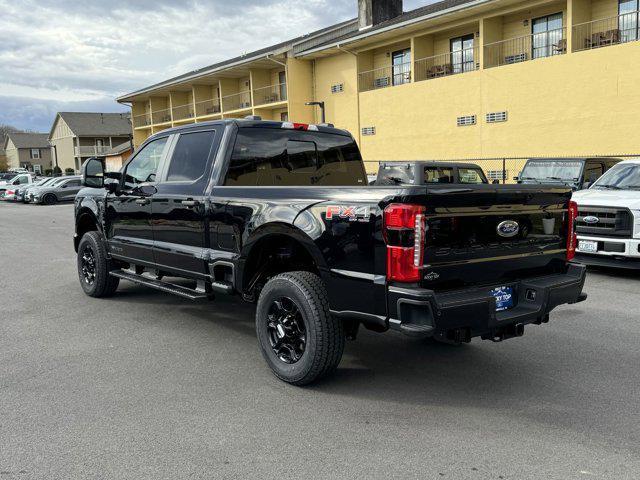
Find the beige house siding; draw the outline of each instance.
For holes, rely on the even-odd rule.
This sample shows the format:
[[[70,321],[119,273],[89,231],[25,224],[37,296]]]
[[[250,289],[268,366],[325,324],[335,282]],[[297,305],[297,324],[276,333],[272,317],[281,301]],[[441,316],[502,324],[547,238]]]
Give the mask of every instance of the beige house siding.
[[[54,154],[57,158],[57,164],[63,172],[67,168],[75,168],[75,162],[74,137],[73,133],[64,120],[58,115],[56,119],[56,124],[49,140],[52,146],[54,146]],[[54,157],[54,166],[56,161]]]
[[[6,152],[7,161],[9,168],[15,168],[19,167],[19,154],[18,150],[10,139],[7,141]]]

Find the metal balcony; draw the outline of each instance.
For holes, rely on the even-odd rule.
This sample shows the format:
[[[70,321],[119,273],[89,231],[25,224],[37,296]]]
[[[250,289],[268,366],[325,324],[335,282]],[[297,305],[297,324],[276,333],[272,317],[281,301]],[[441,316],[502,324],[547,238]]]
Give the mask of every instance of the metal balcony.
[[[524,62],[530,60],[566,54],[567,52],[566,27],[548,31],[505,40],[488,44],[484,46],[484,68],[488,68]]]

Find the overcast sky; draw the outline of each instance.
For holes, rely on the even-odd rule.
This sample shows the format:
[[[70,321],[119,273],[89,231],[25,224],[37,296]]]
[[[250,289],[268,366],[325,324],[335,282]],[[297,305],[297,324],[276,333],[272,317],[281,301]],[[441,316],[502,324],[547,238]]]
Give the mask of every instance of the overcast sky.
[[[37,131],[47,132],[57,111],[127,111],[115,102],[115,97],[176,75],[298,36],[356,16],[357,0],[193,0],[180,1],[159,0],[0,0],[0,123]],[[404,0],[404,11],[435,2],[431,0]]]

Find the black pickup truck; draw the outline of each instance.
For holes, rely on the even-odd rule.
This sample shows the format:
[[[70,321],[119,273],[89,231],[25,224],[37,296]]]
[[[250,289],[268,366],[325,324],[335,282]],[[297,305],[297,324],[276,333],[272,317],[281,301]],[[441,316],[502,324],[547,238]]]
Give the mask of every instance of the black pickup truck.
[[[452,185],[448,184],[368,186],[361,156],[350,133],[330,127],[249,119],[209,122],[166,130],[151,136],[118,173],[105,173],[102,158],[89,159],[82,168],[85,187],[75,200],[77,268],[82,289],[93,298],[113,295],[122,279],[191,299],[211,299],[217,294],[236,294],[256,305],[256,330],[263,356],[278,378],[296,385],[307,384],[337,369],[347,339],[354,339],[360,326],[379,332],[393,330],[455,343],[468,342],[474,337],[496,341],[523,335],[525,325],[546,323],[555,306],[584,300],[585,267],[570,262],[575,252],[575,207],[568,187],[540,186]],[[553,230],[543,228],[542,218],[555,219]]]

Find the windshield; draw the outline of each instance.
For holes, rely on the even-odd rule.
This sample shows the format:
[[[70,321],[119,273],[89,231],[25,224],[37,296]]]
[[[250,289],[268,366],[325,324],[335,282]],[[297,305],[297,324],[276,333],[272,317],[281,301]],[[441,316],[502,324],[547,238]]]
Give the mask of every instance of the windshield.
[[[521,174],[521,180],[530,180],[545,181],[550,180],[575,182],[579,180],[582,174],[583,162],[577,161],[564,161],[560,160],[554,161],[544,160],[546,161],[528,161]]]
[[[640,164],[618,164],[612,168],[599,179],[591,188],[598,189],[631,190],[640,190]]]

